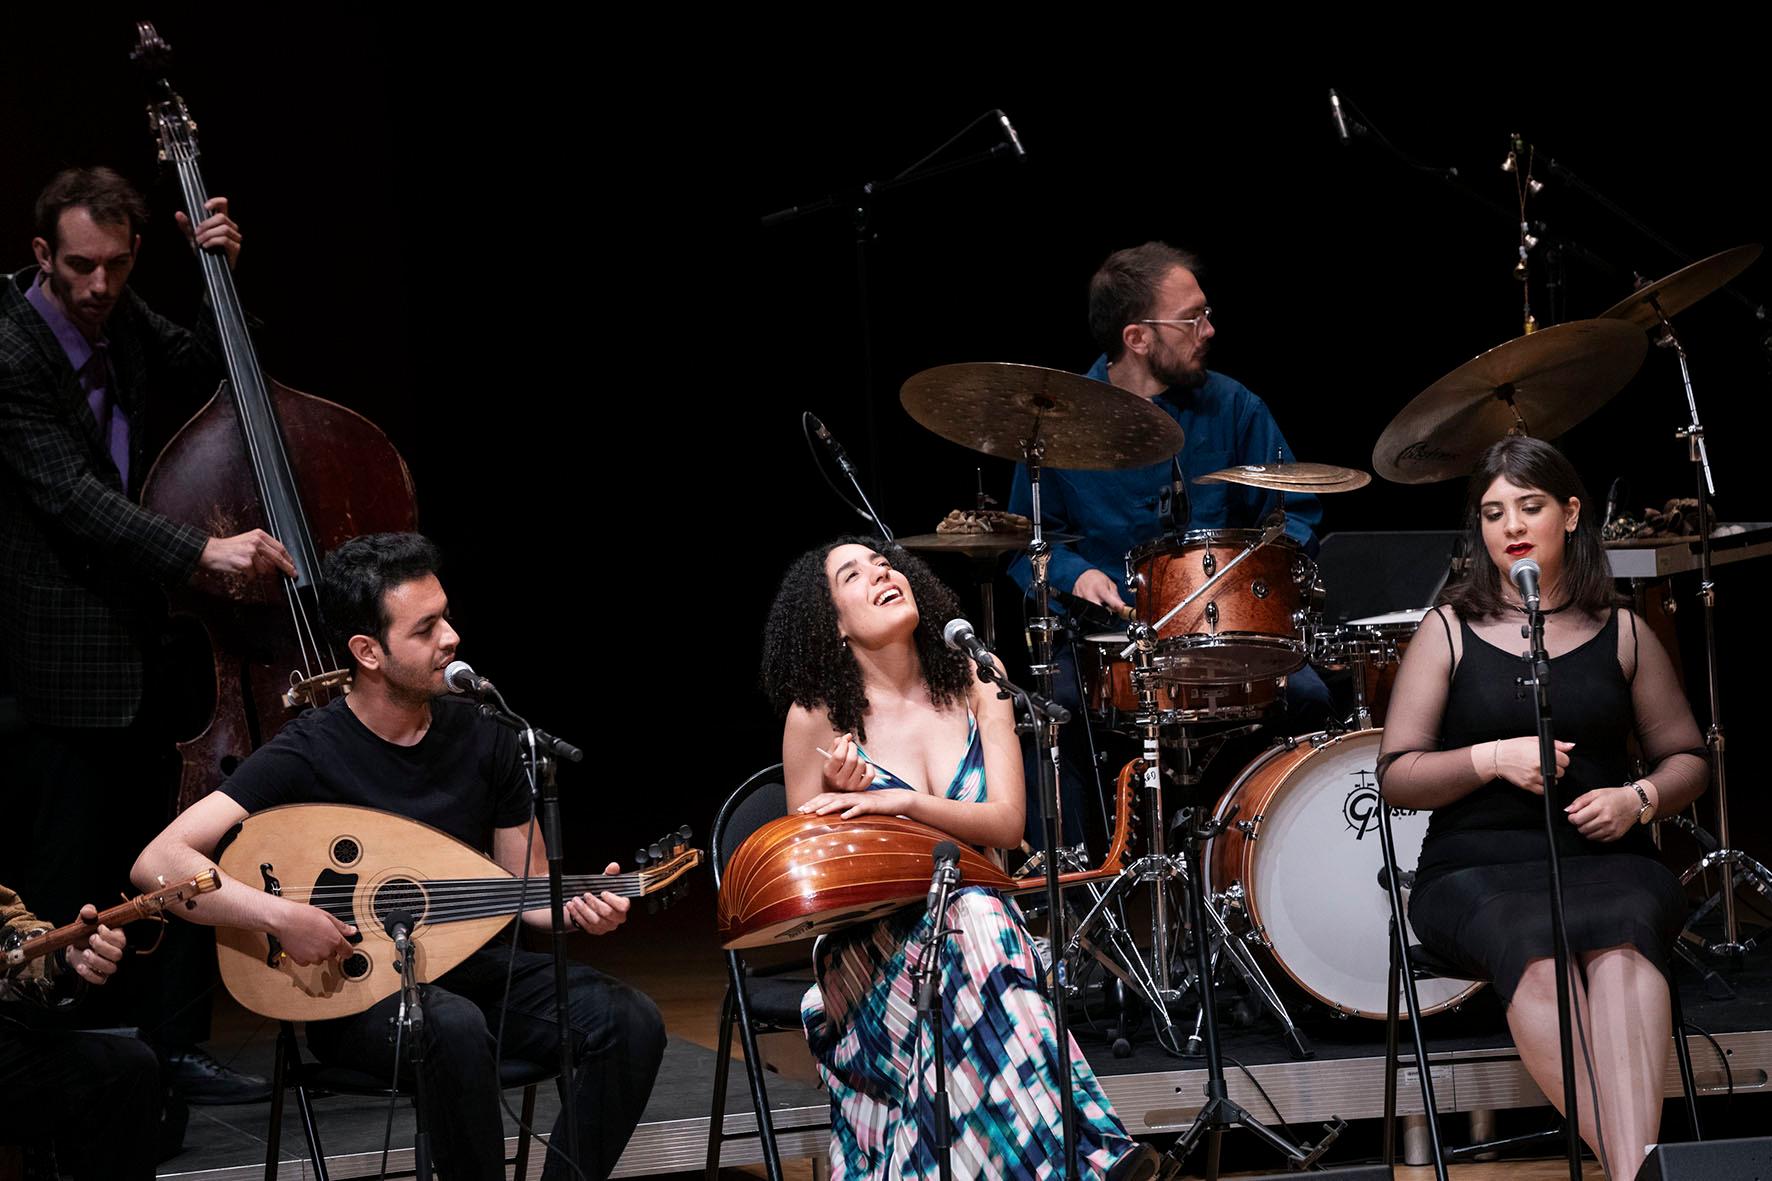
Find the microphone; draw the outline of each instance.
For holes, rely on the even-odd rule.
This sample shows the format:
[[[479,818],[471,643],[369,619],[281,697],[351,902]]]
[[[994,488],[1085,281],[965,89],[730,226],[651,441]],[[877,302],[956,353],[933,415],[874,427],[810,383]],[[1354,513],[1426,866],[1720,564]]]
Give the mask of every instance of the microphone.
[[[1608,491],[1604,517],[1602,523],[1602,528],[1611,524],[1615,518],[1618,500],[1621,488],[1624,483],[1624,476],[1618,476],[1612,481]]]
[[[1329,93],[1333,120],[1337,130],[1339,140],[1345,147],[1350,141],[1350,135],[1337,92],[1334,88],[1330,88]]]
[[[445,686],[452,693],[465,695],[479,699],[496,693],[493,683],[488,679],[478,676],[469,664],[459,659],[449,663],[445,669]]]
[[[1509,575],[1525,603],[1526,609],[1530,612],[1539,611],[1540,595],[1539,581],[1541,574],[1540,566],[1534,559],[1524,558],[1512,564]]]
[[[829,449],[840,468],[853,479],[855,475],[855,467],[843,447],[820,419],[808,411],[804,413],[815,434]]]
[[[411,952],[410,932],[416,921],[410,911],[394,910],[383,916],[384,928],[393,942],[398,953],[404,957]]]
[[[979,638],[975,635],[971,624],[963,618],[957,618],[948,622],[943,629],[943,640],[950,648],[963,652],[979,665],[989,667],[995,665],[995,659],[990,651]]]
[[[932,913],[942,906],[944,895],[962,880],[957,864],[960,851],[954,841],[942,841],[933,848],[934,870],[927,899],[927,906]],[[936,915],[936,922],[941,922],[941,915]]]
[[[999,108],[995,113],[1008,137],[1010,143],[1018,159],[1025,160],[1027,155],[1019,138],[1007,115]]]

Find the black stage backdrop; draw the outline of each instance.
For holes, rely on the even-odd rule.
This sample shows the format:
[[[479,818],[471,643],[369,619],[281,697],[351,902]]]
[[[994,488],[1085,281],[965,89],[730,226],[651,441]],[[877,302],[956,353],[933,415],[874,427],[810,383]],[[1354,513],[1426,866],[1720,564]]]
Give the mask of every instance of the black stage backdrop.
[[[1513,181],[1498,168],[1516,130],[1539,149],[1537,217],[1607,262],[1568,261],[1564,319],[1591,315],[1682,261],[1549,172],[1548,154],[1695,257],[1768,236],[1767,86],[1694,75],[1656,91],[1615,75],[1491,86],[1484,66],[1401,82],[1234,60],[1141,83],[1042,67],[978,74],[957,49],[888,62],[885,55],[748,54],[720,67],[665,42],[592,39],[586,28],[490,12],[448,29],[310,4],[224,23],[183,6],[152,14],[180,57],[176,77],[199,122],[210,189],[233,197],[247,247],[238,277],[267,369],[283,382],[359,408],[388,430],[412,466],[424,528],[443,545],[466,656],[534,718],[593,752],[563,777],[579,863],[618,853],[670,823],[705,831],[719,798],[750,770],[779,757],[779,726],[755,689],[761,625],[779,573],[796,552],[860,524],[824,486],[800,437],[799,412],[815,410],[857,456],[881,511],[900,534],[928,532],[949,508],[971,506],[978,466],[991,493],[1005,498],[1010,468],[934,438],[902,413],[897,387],[921,368],[961,360],[1010,360],[1081,371],[1097,354],[1085,327],[1085,283],[1108,251],[1156,237],[1199,251],[1218,330],[1211,362],[1266,398],[1301,458],[1368,468],[1377,434],[1411,396],[1469,357],[1520,333]],[[192,315],[196,280],[168,218],[176,187],[156,176],[128,56],[126,16],[15,24],[0,81],[0,234],[9,268],[27,264],[31,196],[57,166],[109,161],[150,187],[157,214],[134,284],[158,308]],[[1772,294],[1766,262],[1682,319],[1712,444],[1724,520],[1772,520],[1759,433],[1772,372],[1751,304]],[[1691,475],[1673,432],[1687,418],[1672,356],[1657,349],[1631,386],[1563,440],[1596,496],[1626,474],[1638,506],[1689,493]],[[864,371],[855,228],[841,209],[760,230],[761,215],[893,176],[992,106],[1008,110],[1028,150],[874,198],[866,276],[874,364]],[[1765,760],[1751,741],[1760,716],[1765,574],[1730,566],[1721,577],[1735,808],[1753,811]],[[1406,489],[1380,482],[1327,503],[1324,531],[1453,528],[1463,490],[1455,483]],[[1456,184],[1403,162],[1371,137],[1340,145],[1328,117],[1331,83],[1408,157],[1460,173]],[[989,120],[956,142],[947,160],[1001,142]],[[1005,592],[998,620],[1012,643],[1020,610]]]

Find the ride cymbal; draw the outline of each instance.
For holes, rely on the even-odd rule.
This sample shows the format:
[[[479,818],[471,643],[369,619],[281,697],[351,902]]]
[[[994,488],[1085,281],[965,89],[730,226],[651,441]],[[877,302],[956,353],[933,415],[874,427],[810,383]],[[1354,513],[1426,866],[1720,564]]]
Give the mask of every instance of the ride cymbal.
[[[1024,460],[1024,441],[1037,436],[1044,445],[1043,464],[1053,467],[1088,470],[1109,470],[1139,467],[1166,460],[1180,451],[1185,437],[1179,425],[1152,402],[1117,387],[1070,373],[1020,363],[954,363],[925,370],[907,379],[901,390],[901,402],[912,418],[937,435],[975,451],[1013,461]]]

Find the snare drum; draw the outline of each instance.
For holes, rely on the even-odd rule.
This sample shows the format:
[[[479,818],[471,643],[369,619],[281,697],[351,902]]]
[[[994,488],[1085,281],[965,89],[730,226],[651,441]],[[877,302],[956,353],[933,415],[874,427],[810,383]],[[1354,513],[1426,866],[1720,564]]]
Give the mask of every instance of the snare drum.
[[[1125,633],[1109,632],[1086,635],[1073,647],[1083,682],[1083,703],[1092,717],[1112,730],[1134,730],[1139,707],[1131,660],[1119,656],[1129,643]],[[1169,725],[1216,721],[1242,721],[1262,718],[1277,703],[1281,683],[1277,678],[1260,681],[1223,684],[1190,684],[1169,680],[1157,680],[1154,685],[1161,724]]]
[[[1382,730],[1370,729],[1330,736],[1320,732],[1268,750],[1247,767],[1216,806],[1219,820],[1237,808],[1229,828],[1211,840],[1206,853],[1213,893],[1227,895],[1273,961],[1298,986],[1339,1013],[1383,1020],[1387,1015],[1390,913],[1386,887],[1379,881],[1383,865],[1376,768]],[[1398,867],[1405,872],[1416,867],[1429,820],[1426,811],[1396,811],[1391,815]],[[1423,1016],[1457,1006],[1481,988],[1482,983],[1433,978],[1417,984]]]
[[[1190,683],[1236,683],[1269,680],[1295,671],[1305,664],[1308,654],[1303,625],[1307,589],[1315,580],[1315,567],[1296,541],[1283,535],[1252,552],[1206,594],[1200,596],[1159,629],[1153,669],[1161,678]],[[1127,555],[1128,581],[1134,588],[1138,618],[1154,623],[1198,590],[1262,535],[1255,530],[1205,530],[1143,544]]]

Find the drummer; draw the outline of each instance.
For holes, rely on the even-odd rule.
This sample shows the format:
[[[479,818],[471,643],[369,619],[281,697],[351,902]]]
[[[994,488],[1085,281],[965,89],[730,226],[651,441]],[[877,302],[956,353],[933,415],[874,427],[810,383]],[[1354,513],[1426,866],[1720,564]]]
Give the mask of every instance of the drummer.
[[[1074,545],[1053,545],[1049,571],[1050,585],[1085,601],[1119,611],[1134,596],[1124,582],[1125,557],[1132,548],[1170,531],[1258,527],[1277,505],[1275,492],[1225,483],[1193,484],[1194,477],[1238,464],[1297,459],[1264,402],[1239,382],[1205,367],[1214,328],[1194,256],[1158,241],[1110,254],[1089,282],[1089,326],[1103,352],[1086,375],[1151,401],[1180,424],[1187,438],[1181,454],[1155,465],[1118,471],[1042,469],[1041,504],[1043,528],[1081,535]],[[1295,733],[1319,728],[1329,715],[1329,694],[1320,677],[1307,665],[1287,679],[1288,729]],[[1288,493],[1286,532],[1314,555],[1322,507],[1314,495]],[[1062,700],[1077,708],[1074,665],[1066,645],[1059,654],[1058,690]],[[1009,504],[1012,512],[1031,514],[1030,485],[1025,465],[1017,465]],[[1026,592],[1032,575],[1024,555],[1010,565],[1010,575]],[[1067,800],[1067,831],[1078,809]]]

